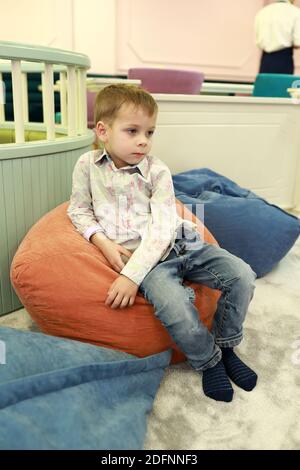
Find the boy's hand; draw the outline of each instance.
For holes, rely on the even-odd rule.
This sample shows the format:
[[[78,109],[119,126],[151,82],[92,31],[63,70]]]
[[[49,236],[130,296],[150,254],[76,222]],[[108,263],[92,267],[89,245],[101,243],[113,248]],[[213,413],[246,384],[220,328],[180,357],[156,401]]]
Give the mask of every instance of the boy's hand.
[[[109,306],[113,309],[120,308],[124,308],[128,306],[133,306],[138,290],[138,285],[125,276],[121,275],[112,283],[109,289],[106,300],[105,305]]]
[[[96,232],[91,238],[92,243],[94,243],[101,251],[114,270],[119,273],[124,267],[126,263],[132,254],[130,251],[118,244],[113,241],[106,238],[100,238]]]

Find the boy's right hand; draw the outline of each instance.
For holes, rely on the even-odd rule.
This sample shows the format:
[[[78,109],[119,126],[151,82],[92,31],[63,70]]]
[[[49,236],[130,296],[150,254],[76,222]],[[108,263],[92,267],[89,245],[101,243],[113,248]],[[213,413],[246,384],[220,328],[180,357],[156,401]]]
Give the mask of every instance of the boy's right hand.
[[[96,237],[97,233],[91,237],[92,243],[96,245],[101,251],[111,266],[116,272],[120,273],[126,264],[123,260],[129,259],[131,257],[132,253],[128,250],[120,245],[111,240],[107,239],[102,239],[104,238],[98,239]]]

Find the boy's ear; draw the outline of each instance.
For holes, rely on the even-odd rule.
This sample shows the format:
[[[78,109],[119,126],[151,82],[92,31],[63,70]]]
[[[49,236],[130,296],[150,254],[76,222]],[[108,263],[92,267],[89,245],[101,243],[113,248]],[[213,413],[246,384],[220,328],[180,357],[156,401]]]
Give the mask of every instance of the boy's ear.
[[[101,141],[105,143],[107,140],[107,131],[108,125],[106,124],[102,121],[98,121],[95,128],[96,130],[97,136]]]

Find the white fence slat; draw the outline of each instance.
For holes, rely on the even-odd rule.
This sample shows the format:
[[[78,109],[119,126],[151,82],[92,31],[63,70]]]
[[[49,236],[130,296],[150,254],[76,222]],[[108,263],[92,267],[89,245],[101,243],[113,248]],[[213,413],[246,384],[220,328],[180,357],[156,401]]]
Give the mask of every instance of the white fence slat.
[[[24,123],[28,123],[29,121],[28,99],[28,91],[27,74],[26,72],[22,72],[22,91],[23,103]]]
[[[25,143],[24,128],[24,114],[23,110],[22,87],[22,83],[21,60],[11,60],[12,79],[13,95],[14,123],[15,121],[15,143]]]
[[[5,122],[5,110],[4,106],[5,102],[5,87],[2,76],[2,74],[0,71],[0,123],[3,122],[1,123]]]
[[[78,126],[80,134],[84,134],[86,133],[87,125],[87,99],[86,76],[86,71],[82,69],[77,70],[78,78],[78,108],[79,110],[78,115],[79,119],[78,120]]]
[[[76,72],[74,66],[67,66],[67,74],[68,104],[68,133],[69,137],[73,137],[77,134],[76,129],[77,104],[76,89]]]
[[[44,100],[43,100],[45,108],[44,109],[44,121],[46,125],[47,135],[47,140],[55,140],[55,115],[54,117],[55,110],[54,106],[53,69],[53,65],[45,62],[44,82],[43,86],[43,90]]]
[[[68,120],[67,107],[67,90],[66,77],[66,73],[61,71],[60,76],[60,96],[61,116],[61,123],[62,127],[67,127]]]

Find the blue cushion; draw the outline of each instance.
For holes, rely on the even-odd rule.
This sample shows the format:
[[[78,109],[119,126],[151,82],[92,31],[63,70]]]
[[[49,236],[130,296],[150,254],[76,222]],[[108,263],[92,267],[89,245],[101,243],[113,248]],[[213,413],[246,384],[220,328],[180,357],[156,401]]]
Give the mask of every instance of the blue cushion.
[[[86,449],[121,450],[142,449],[147,423],[147,416],[151,409],[156,392],[171,355],[169,351],[141,359],[126,353],[74,341],[51,337],[43,334],[20,331],[8,328],[0,328],[0,449],[36,449],[40,450],[63,449]]]
[[[277,263],[283,258],[293,245],[300,233],[300,220],[275,206],[270,204],[252,192],[239,186],[229,179],[208,169],[196,169],[173,176],[176,197],[196,214],[196,204],[204,204],[204,223],[214,236],[221,247],[241,258],[250,265],[259,277],[263,276],[274,268]]]

